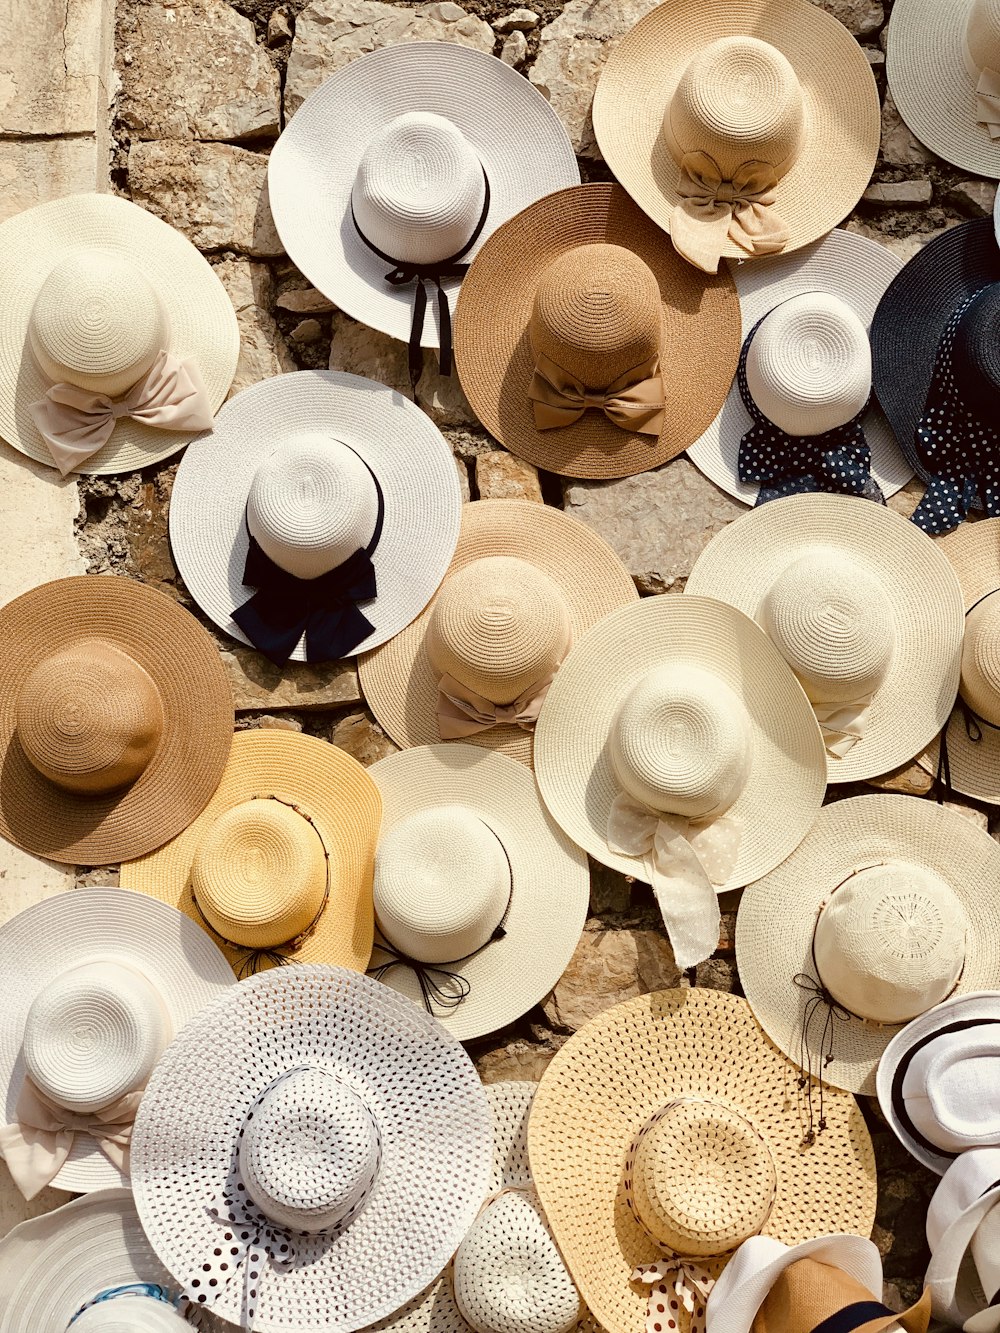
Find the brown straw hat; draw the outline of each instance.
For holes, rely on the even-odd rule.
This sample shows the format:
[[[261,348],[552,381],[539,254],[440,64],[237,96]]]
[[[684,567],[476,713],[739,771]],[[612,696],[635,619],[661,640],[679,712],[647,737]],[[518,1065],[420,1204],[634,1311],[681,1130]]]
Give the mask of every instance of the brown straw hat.
[[[869,1290],[846,1272],[811,1258],[803,1258],[790,1265],[780,1273],[762,1304],[751,1327],[751,1333],[813,1333],[825,1325],[851,1333],[882,1333],[890,1329],[901,1329],[908,1333],[926,1333],[931,1313],[930,1289],[925,1290],[919,1302],[903,1312],[894,1313],[873,1299]]]
[[[98,865],[143,855],[173,837],[200,813],[216,788],[230,750],[234,716],[231,692],[215,643],[190,614],[162,594],[125,578],[83,575],[50,582],[28,591],[0,610],[0,835],[31,852],[64,863]]]
[[[643,472],[677,456],[709,427],[726,399],[739,358],[742,319],[735,284],[727,271],[714,278],[698,274],[677,255],[664,235],[616,184],[592,184],[559,191],[530,206],[498,229],[482,248],[463,283],[455,318],[455,357],[462,385],[479,419],[505,447],[543,469],[572,477],[611,478]]]

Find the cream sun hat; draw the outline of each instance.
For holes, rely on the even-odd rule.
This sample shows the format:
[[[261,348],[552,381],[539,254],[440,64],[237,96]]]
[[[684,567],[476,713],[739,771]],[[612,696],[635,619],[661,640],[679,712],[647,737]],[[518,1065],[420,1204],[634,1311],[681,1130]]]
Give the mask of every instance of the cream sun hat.
[[[359,660],[359,676],[364,696],[380,724],[400,746],[409,747],[456,739],[499,751],[528,765],[532,763],[533,731],[542,699],[573,642],[610,612],[639,598],[629,573],[610,547],[585,525],[552,507],[526,501],[493,500],[464,505],[458,547],[440,589],[424,612],[391,641]]]
[[[169,521],[172,552],[189,593],[218,626],[232,637],[254,645],[278,663],[336,658],[375,647],[397,633],[423,609],[443,577],[458,539],[461,498],[453,456],[438,428],[410,402],[386,386],[352,375],[317,370],[281,375],[242,391],[223,408],[212,435],[194,443],[183,459],[172,492]]]
[[[489,1188],[494,1143],[488,1102],[472,1063],[455,1038],[409,1001],[369,978],[341,969],[306,965],[252,977],[206,1008],[163,1055],[144,1096],[133,1137],[132,1176],[137,1208],[147,1236],[161,1261],[193,1302],[259,1333],[290,1329],[357,1330],[385,1317],[418,1294],[436,1277],[467,1232]]]
[[[0,436],[19,451],[62,472],[119,473],[146,467],[178,451],[195,435],[209,428],[232,383],[240,347],[236,316],[227,293],[209,265],[186,237],[146,210],[114,195],[77,194],[38,205],[0,224]]]
[[[853,782],[882,774],[912,759],[941,728],[951,710],[958,685],[963,624],[960,588],[948,560],[920,530],[890,510],[838,494],[786,496],[740,517],[714,537],[694,565],[685,592],[724,599],[762,625],[813,701],[828,749],[828,782]]]
[[[616,46],[602,72],[594,99],[593,118],[598,145],[612,172],[645,212],[671,235],[676,249],[696,267],[714,273],[722,255],[745,259],[799,248],[826,234],[853,209],[870,180],[879,148],[881,105],[866,55],[838,20],[802,0],[725,0],[707,7],[698,0],[668,0],[643,18]]]
[[[653,598],[609,615],[577,644],[555,679],[543,706],[536,736],[536,776],[547,808],[564,831],[597,861],[652,884],[680,968],[692,966],[714,952],[719,938],[718,892],[743,885],[774,867],[797,846],[819,812],[825,787],[825,762],[819,729],[803,691],[767,637],[747,617],[720,602],[704,598]]]
[[[927,1213],[926,1230],[931,1256],[925,1279],[931,1293],[934,1313],[949,1325],[963,1328],[968,1333],[996,1333],[1000,1326],[1000,1212],[1000,1148],[976,1148],[960,1154],[944,1174],[932,1198]]]
[[[180,910],[211,934],[239,976],[287,963],[329,963],[360,971],[368,965],[373,938],[372,867],[381,814],[381,798],[373,780],[356,760],[327,742],[303,734],[253,730],[235,735],[230,759],[215,794],[201,815],[157,854],[121,866],[120,886],[156,897]]]

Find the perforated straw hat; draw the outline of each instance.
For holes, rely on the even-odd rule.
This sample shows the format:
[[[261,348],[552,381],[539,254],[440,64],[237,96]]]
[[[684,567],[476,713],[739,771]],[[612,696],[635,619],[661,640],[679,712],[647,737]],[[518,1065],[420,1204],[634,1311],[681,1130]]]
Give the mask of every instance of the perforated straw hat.
[[[969,1333],[996,1333],[1000,1326],[1000,1259],[1000,1148],[975,1148],[960,1154],[944,1174],[932,1198],[927,1213],[926,1231],[931,1257],[925,1280],[932,1296],[934,1314],[952,1326],[961,1327]]]

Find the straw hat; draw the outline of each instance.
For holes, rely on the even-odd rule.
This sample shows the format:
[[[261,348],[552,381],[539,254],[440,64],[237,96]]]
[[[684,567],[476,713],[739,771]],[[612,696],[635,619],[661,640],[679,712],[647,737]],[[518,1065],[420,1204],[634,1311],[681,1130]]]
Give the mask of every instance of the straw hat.
[[[214,642],[189,613],[162,594],[125,578],[82,576],[53,581],[30,590],[0,609],[0,643],[8,645],[0,663],[0,835],[31,852],[68,864],[100,865],[142,855],[171,838],[201,812],[217,785],[229,753],[234,717],[231,690]]]
[[[439,743],[444,732],[531,765],[534,721],[547,685],[574,641],[611,611],[639,600],[629,573],[608,545],[585,525],[556,509],[523,500],[476,501],[463,507],[459,544],[440,590],[427,609],[394,639],[358,661],[362,693],[380,724],[399,745],[406,747]],[[442,694],[439,683],[445,682],[450,698]],[[439,708],[449,716],[439,720]]]
[[[668,0],[642,19],[615,47],[601,75],[593,105],[594,130],[603,155],[617,179],[657,224],[671,233],[676,248],[696,266],[714,273],[720,254],[742,259],[796,249],[823,236],[852,210],[871,179],[880,143],[880,104],[875,82],[863,50],[839,22],[803,0],[730,0],[707,7],[698,0]]]
[[[934,1314],[951,1325],[961,1327],[968,1333],[997,1333],[1000,1325],[1000,1225],[1000,1148],[975,1148],[960,1154],[943,1175],[928,1208],[926,1228],[931,1257],[925,1280],[931,1292]]]
[[[496,1030],[517,1019],[547,995],[568,965],[580,938],[589,908],[590,883],[586,857],[549,818],[529,770],[505,756],[462,743],[406,750],[380,761],[368,771],[382,793],[383,819],[375,866],[373,894],[379,936],[368,971],[435,1015],[456,1036],[466,1041]]]
[[[253,977],[207,1007],[163,1055],[141,1105],[132,1145],[133,1187],[142,1224],[160,1259],[195,1302],[264,1333],[290,1328],[356,1330],[385,1317],[423,1290],[442,1268],[472,1224],[489,1185],[493,1149],[490,1110],[475,1069],[456,1039],[409,1001],[369,978],[336,968],[303,965]],[[235,1238],[231,1269],[212,1256],[228,1235]]]
[[[835,403],[844,383],[841,373],[851,365],[863,372],[865,355],[870,359],[867,340],[862,348],[853,327],[853,354],[848,361],[846,350],[850,345],[837,335],[853,323],[845,308],[868,330],[881,296],[903,264],[887,247],[840,229],[794,254],[773,257],[764,265],[736,264],[733,274],[740,298],[744,343],[762,319],[759,334],[778,329],[771,325],[770,312],[806,295],[843,304],[820,319],[808,318],[804,328],[787,330],[772,344],[780,403],[793,409],[787,423],[814,436],[818,427],[824,429],[832,418],[819,416],[814,383],[818,357],[829,374],[830,399]],[[715,484],[745,504],[754,504],[761,489],[757,483],[739,481],[740,442],[755,423],[744,405],[738,382],[734,382],[722,410],[699,440],[688,446],[688,457]],[[871,476],[885,497],[893,495],[913,474],[912,466],[903,458],[887,421],[873,397],[861,422],[871,457]],[[773,488],[764,487],[765,497],[773,499]],[[847,399],[845,413],[859,399]],[[797,474],[801,475],[808,469],[805,459]]]
[[[617,185],[589,184],[550,195],[512,219],[484,246],[465,282],[456,315],[455,348],[461,383],[479,419],[507,448],[545,470],[576,477],[605,478],[630,475],[655,467],[682,452],[707,426],[725,398],[739,356],[737,292],[727,271],[708,281],[681,261],[664,237]]]
[[[162,899],[208,929],[233,967],[242,975],[291,961],[329,963],[361,971],[368,965],[373,938],[372,867],[382,805],[377,786],[357,761],[325,741],[297,733],[250,730],[234,736],[230,759],[211,802],[184,832],[154,854],[121,866],[120,885]]]
[[[665,1282],[707,1284],[690,1271],[696,1265],[705,1278],[717,1277],[732,1251],[751,1234],[763,1234],[793,1244],[834,1229],[868,1234],[874,1218],[876,1183],[871,1142],[859,1108],[850,1096],[833,1092],[827,1105],[828,1129],[807,1147],[791,1087],[795,1072],[760,1030],[744,999],[707,989],[677,989],[642,996],[605,1011],[567,1041],[544,1073],[529,1117],[528,1146],[535,1184],[561,1252],[595,1318],[611,1333],[638,1333],[645,1328],[648,1286],[632,1277],[636,1269],[683,1255],[681,1272]],[[704,1307],[704,1297],[697,1287],[691,1303]],[[684,1333],[689,1320],[673,1313]]]
[[[959,813],[910,797],[870,794],[825,807],[799,848],[780,866],[745,891],[738,914],[736,944],[740,976],[756,1017],[774,1041],[796,1059],[802,1042],[814,1058],[829,1052],[818,1036],[827,1007],[834,1008],[832,1061],[823,1065],[825,1080],[833,1086],[873,1095],[877,1062],[898,1028],[952,995],[996,988],[1000,982],[1000,963],[993,943],[1000,923],[995,887],[1000,870],[1000,847]]]
[[[229,391],[238,360],[239,336],[235,312],[225,290],[207,262],[186,237],[141,207],[113,195],[76,194],[32,207],[0,224],[0,436],[22,453],[51,466],[61,466],[38,427],[32,405],[43,402],[53,385],[62,385],[58,401],[83,413],[79,420],[59,419],[69,434],[60,453],[64,469],[108,475],[148,467],[175,452],[206,427]],[[101,394],[118,401],[109,422],[110,403],[93,399]]]
[[[951,709],[958,684],[963,624],[960,590],[948,560],[916,527],[885,507],[857,504],[853,496],[819,494],[784,497],[742,516],[714,537],[694,565],[685,592],[722,599],[752,617],[765,629],[812,699],[828,746],[828,782],[854,782],[882,774],[913,758],[943,725]]]
[[[374,648],[397,633],[422,610],[444,576],[458,537],[461,497],[452,453],[436,425],[410,402],[384,386],[350,374],[307,371],[278,376],[243,391],[226,405],[211,436],[194,443],[181,462],[170,502],[170,535],[173,554],[187,588],[203,610],[227,634],[281,659],[316,660]],[[318,611],[339,609],[345,589],[350,595],[349,608],[333,626]],[[267,583],[259,585],[248,561],[248,551],[266,564]],[[365,583],[359,558],[371,575]]]

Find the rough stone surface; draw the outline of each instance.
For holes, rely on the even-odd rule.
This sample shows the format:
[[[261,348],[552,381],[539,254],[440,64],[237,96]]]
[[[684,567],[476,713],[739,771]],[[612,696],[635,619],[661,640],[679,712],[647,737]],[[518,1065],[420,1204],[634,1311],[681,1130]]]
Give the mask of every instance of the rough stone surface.
[[[30,207],[64,195],[93,191],[106,191],[108,187],[106,165],[96,139],[86,136],[52,139],[0,139],[0,222]]]
[[[977,180],[961,180],[951,187],[947,195],[948,201],[965,213],[973,217],[992,216],[997,189],[995,181]]]
[[[215,271],[229,295],[237,314],[241,340],[240,355],[230,396],[255,383],[297,368],[295,361],[270,311],[273,287],[271,272],[266,265],[243,258],[227,258],[215,264]]]
[[[399,752],[399,747],[384,733],[370,713],[365,711],[350,714],[336,721],[331,728],[328,737],[331,743],[345,751],[366,767],[390,755]]]
[[[111,17],[102,0],[45,0],[27,5],[24,0],[0,0],[0,31],[5,39],[0,50],[0,133],[6,136],[38,137],[71,134],[95,135],[98,120],[105,121],[108,98],[106,63]]]
[[[273,11],[268,20],[267,27],[267,46],[273,48],[291,40],[293,35],[293,29],[291,17],[286,9],[280,8]]]
[[[531,464],[506,452],[498,451],[480,454],[475,461],[475,476],[479,499],[501,499],[512,498],[542,503],[543,498],[537,469]]]
[[[918,141],[903,121],[892,98],[891,92],[887,90],[883,101],[882,122],[881,157],[885,163],[893,165],[903,165],[924,164],[934,161],[934,155]]]
[[[0,529],[3,533],[3,558],[0,562],[0,606],[20,594],[50,580],[86,572],[86,566],[74,540],[74,527],[79,511],[79,500],[75,481],[61,479],[55,469],[29,459],[3,444],[0,448]]]
[[[5,922],[23,910],[57,894],[65,892],[75,887],[72,868],[37,858],[0,838],[0,923]]]
[[[542,1008],[555,1028],[573,1032],[607,1008],[640,994],[679,985],[682,977],[675,964],[669,944],[662,929],[605,929],[600,922],[590,921],[566,970]]]
[[[514,31],[530,31],[537,27],[539,22],[539,15],[533,10],[522,8],[515,10],[494,22],[493,26],[496,31],[505,34]]]
[[[277,297],[275,304],[278,309],[296,314],[311,315],[327,313],[334,311],[333,302],[313,287],[287,289]]]
[[[933,188],[929,179],[897,182],[877,183],[866,189],[863,196],[864,202],[879,207],[921,207],[931,202]]]
[[[867,784],[880,790],[918,796],[928,795],[934,784],[933,775],[915,763],[904,766],[888,774],[869,779]]]
[[[500,58],[503,62],[512,67],[516,67],[522,64],[528,53],[528,42],[523,31],[515,30],[506,39],[502,48]]]
[[[865,36],[878,32],[886,19],[882,3],[878,0],[811,0],[814,4],[830,13],[842,23],[849,31],[857,36]]]
[[[308,711],[361,703],[357,672],[353,662],[340,662],[311,664],[293,662],[280,669],[259,653],[247,646],[233,643],[223,649],[221,655],[234,695],[234,704],[237,711],[260,710],[271,711],[287,709]]]

